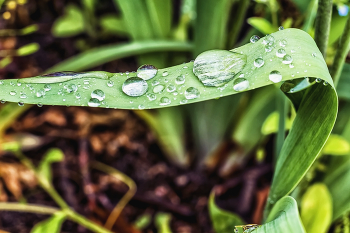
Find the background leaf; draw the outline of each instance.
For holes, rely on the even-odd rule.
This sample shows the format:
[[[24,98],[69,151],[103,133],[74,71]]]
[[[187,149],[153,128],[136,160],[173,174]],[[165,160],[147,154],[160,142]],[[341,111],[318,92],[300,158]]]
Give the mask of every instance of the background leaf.
[[[54,233],[58,233],[60,232],[62,223],[64,222],[66,218],[66,214],[65,213],[60,211],[55,213],[49,218],[48,219],[38,223],[34,227],[31,231],[31,233],[48,233],[46,232]]]

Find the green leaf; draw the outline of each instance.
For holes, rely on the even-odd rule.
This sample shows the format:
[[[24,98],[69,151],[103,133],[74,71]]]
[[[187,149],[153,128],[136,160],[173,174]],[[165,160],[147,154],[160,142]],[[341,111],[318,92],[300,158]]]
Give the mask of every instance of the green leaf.
[[[260,31],[261,33],[266,34],[270,34],[279,29],[277,28],[270,23],[269,21],[264,18],[256,17],[252,17],[248,19],[248,24],[249,24],[253,27]]]
[[[123,19],[122,19],[116,15],[112,14],[108,14],[101,17],[100,22],[101,27],[105,33],[106,32],[113,34],[120,35],[126,35],[128,34],[128,30],[124,23]]]
[[[286,196],[279,200],[273,208],[265,224],[264,223],[261,227],[254,231],[254,233],[282,233],[280,232],[287,233],[306,233],[306,232],[300,219],[298,211],[298,207],[296,202],[291,196]]]
[[[275,111],[268,116],[263,124],[263,125],[261,129],[261,133],[265,135],[269,135],[270,134],[275,133],[278,131],[279,113],[276,111]],[[292,124],[292,120],[288,118],[286,122],[285,129],[288,130],[290,129]]]
[[[40,45],[37,43],[32,43],[25,45],[21,47],[16,51],[16,55],[19,56],[26,56],[32,54],[36,52],[40,49]]]
[[[339,82],[337,86],[337,92],[339,96],[339,98],[343,99],[350,100],[350,91],[349,93],[350,87],[350,64],[346,63],[344,63],[343,69],[340,77]]]
[[[157,228],[158,231],[156,232],[161,233],[172,233],[170,226],[171,216],[170,214],[166,213],[158,212],[155,216],[155,224]]]
[[[59,233],[61,230],[61,226],[63,222],[64,222],[66,218],[66,214],[64,212],[60,211],[55,213],[52,216],[46,220],[42,221],[35,225],[31,231],[31,233],[48,233],[46,232],[55,233]]]
[[[301,218],[303,223],[305,227],[306,232],[311,233],[324,233],[328,232],[328,229],[331,223],[332,217],[332,198],[327,188],[327,186],[322,183],[315,183],[307,189],[306,193],[303,195],[301,205]]]
[[[215,195],[213,191],[212,191],[210,195],[208,203],[209,213],[213,226],[214,229],[216,233],[221,233],[234,232],[235,226],[238,225],[243,225],[244,223],[242,219],[237,215],[235,214],[219,208],[215,203]]]
[[[331,134],[326,143],[322,151],[323,154],[336,155],[345,155],[349,154],[350,150],[350,146],[348,141],[346,139],[339,135]]]
[[[169,36],[170,28],[171,30],[172,9],[172,5],[170,0],[146,0],[145,2],[147,7],[150,19],[150,21],[152,25],[155,36],[155,38],[165,38]]]
[[[64,155],[62,151],[56,148],[52,148],[54,149],[51,149],[46,153],[44,157],[41,161],[38,167],[38,174],[47,181],[50,182],[52,181],[51,174],[51,165],[52,163],[61,161],[64,159]]]
[[[52,30],[52,34],[57,37],[67,37],[74,36],[81,33],[85,30],[84,23],[83,13],[81,11],[77,6],[73,4],[70,4],[65,7],[65,14],[57,19],[56,20],[53,25]]]

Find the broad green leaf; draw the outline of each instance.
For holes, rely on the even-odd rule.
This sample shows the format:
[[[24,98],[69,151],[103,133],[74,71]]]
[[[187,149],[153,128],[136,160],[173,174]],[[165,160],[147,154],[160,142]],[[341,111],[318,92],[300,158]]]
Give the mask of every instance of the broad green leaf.
[[[277,28],[270,23],[269,21],[264,18],[256,17],[252,17],[248,19],[248,23],[253,27],[260,31],[261,33],[266,34],[270,34],[279,29]]]
[[[21,47],[16,51],[16,55],[19,56],[26,56],[32,54],[36,52],[40,49],[40,47],[38,43],[32,43],[25,45]]]
[[[323,154],[336,155],[345,155],[349,154],[350,150],[350,146],[348,141],[346,139],[339,135],[333,134],[331,134],[326,143],[322,151]]]
[[[51,174],[51,165],[52,163],[61,161],[64,159],[64,155],[61,150],[57,149],[58,148],[54,148],[52,149],[51,149],[46,153],[44,157],[41,161],[38,167],[38,174],[47,181],[50,182],[52,181]]]
[[[51,216],[51,217],[46,220],[42,221],[35,225],[31,231],[31,233],[49,233],[47,232],[53,233],[57,233],[61,232],[61,226],[63,222],[64,222],[66,218],[66,214],[64,212],[60,211],[55,213]]]
[[[340,77],[339,82],[337,86],[337,92],[339,96],[339,98],[343,99],[350,100],[350,91],[349,93],[350,87],[350,64],[346,63],[345,63]]]
[[[243,225],[244,223],[242,219],[237,215],[228,211],[219,208],[215,203],[215,195],[213,191],[212,191],[210,195],[208,203],[209,213],[213,226],[214,229],[216,233],[221,233],[234,232],[235,226],[238,225]]]
[[[322,183],[315,183],[307,189],[306,193],[303,195],[301,203],[301,218],[305,228],[306,232],[311,233],[324,233],[328,232],[328,229],[331,223],[332,217],[332,199],[331,195],[328,190],[327,186]]]
[[[261,133],[265,135],[270,135],[268,134],[276,133],[278,130],[279,112],[275,111],[268,116],[263,124],[262,128],[261,129]],[[288,118],[286,122],[285,129],[288,130],[290,129],[292,124],[292,120]]]
[[[350,156],[343,156],[341,157],[334,157],[334,164],[331,164],[330,168],[325,177],[326,177],[324,181],[328,188],[331,194],[333,201],[333,220],[335,220],[345,213],[350,210]]]
[[[296,202],[291,196],[286,196],[279,200],[273,208],[265,224],[264,223],[261,227],[254,231],[254,233],[282,233],[280,232],[287,233],[306,233],[306,232],[300,219],[298,211],[298,207]]]
[[[344,30],[347,18],[348,17],[340,16],[337,14],[333,14],[332,17],[330,28],[329,38],[328,41],[329,45],[331,45],[339,39]]]
[[[147,7],[151,23],[155,37],[156,38],[165,38],[169,36],[170,28],[171,30],[172,9],[171,0],[146,0],[145,2]]]
[[[165,213],[159,212],[155,215],[155,224],[159,233],[172,233],[170,226],[171,216],[169,213]]]
[[[81,11],[77,6],[73,4],[70,4],[65,7],[65,14],[57,19],[54,23],[52,27],[52,32],[54,36],[59,37],[67,37],[76,35],[83,32],[85,28],[84,25],[84,20],[83,15]]]
[[[249,84],[248,90],[274,84],[268,79],[271,71],[278,70],[282,76],[282,81],[293,80],[305,77],[318,78],[326,81],[330,85],[323,85],[315,82],[312,86],[299,92],[286,93],[298,110],[295,120],[283,146],[277,162],[270,194],[271,201],[266,208],[268,213],[273,203],[292,191],[300,181],[317,157],[324,145],[333,127],[337,112],[338,104],[337,96],[325,62],[313,39],[305,32],[295,29],[287,29],[270,34],[275,38],[276,43],[284,38],[287,42],[286,50],[293,58],[293,69],[281,62],[280,58],[276,57],[276,51],[279,46],[266,54],[265,47],[261,42],[247,44],[232,51],[246,56],[247,62],[241,72]],[[152,79],[147,81],[149,92],[152,92],[152,81],[157,80],[166,86],[172,84],[176,86],[178,95],[175,96],[172,92],[165,91],[160,94],[156,93],[156,100],[150,101],[146,95],[138,97],[131,97],[124,94],[121,87],[124,81],[128,78],[126,74],[110,74],[110,80],[102,79],[96,72],[87,77],[85,73],[76,75],[75,79],[62,83],[52,83],[50,91],[45,92],[45,97],[39,97],[29,89],[25,89],[21,86],[10,84],[10,80],[4,80],[0,97],[2,99],[13,102],[23,101],[24,103],[58,105],[87,106],[93,90],[100,89],[105,93],[105,99],[100,103],[102,107],[107,107],[127,109],[147,108],[160,108],[181,105],[185,100],[187,104],[230,95],[238,93],[233,88],[233,84],[237,79],[230,81],[222,88],[204,86],[192,72],[194,62],[189,62],[184,64],[164,69],[159,69],[157,75]],[[184,95],[189,87],[195,87],[200,94],[197,98],[187,100]],[[43,83],[36,83],[32,78],[30,84],[36,91],[45,87]],[[259,69],[254,66],[254,60],[262,56],[265,62]],[[186,80],[183,85],[176,85],[175,80],[178,76],[185,74]],[[79,88],[75,91],[68,91],[64,87],[74,85]],[[19,99],[19,92],[24,92],[28,95],[26,99]],[[168,98],[167,106],[160,102],[161,98]],[[113,81],[113,88],[107,85],[107,81]],[[48,77],[37,77],[38,82]],[[290,83],[285,83],[283,87],[293,85]],[[58,95],[59,91],[64,95]]]

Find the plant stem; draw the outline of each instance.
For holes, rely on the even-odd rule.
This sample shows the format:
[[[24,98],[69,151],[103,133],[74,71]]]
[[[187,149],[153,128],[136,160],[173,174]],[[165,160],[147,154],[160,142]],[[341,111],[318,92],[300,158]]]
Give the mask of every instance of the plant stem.
[[[317,45],[324,57],[326,56],[326,52],[330,27],[330,23],[332,14],[332,0],[319,0],[318,5],[318,9],[315,22],[315,34],[314,38]]]
[[[334,81],[334,85],[337,86],[343,67],[345,60],[346,57],[349,52],[350,48],[350,15],[349,13],[348,17],[344,31],[339,41],[339,45],[336,54],[334,58],[333,65],[331,71],[331,75]]]
[[[61,210],[53,207],[41,206],[43,205],[29,204],[12,203],[6,202],[0,202],[0,211],[10,211],[27,212],[41,214],[53,214],[59,211]]]
[[[234,19],[234,24],[232,30],[230,34],[230,38],[229,39],[231,40],[229,46],[229,48],[233,48],[237,40],[239,33],[240,32],[245,18],[246,12],[247,11],[249,6],[250,0],[241,0],[243,1],[239,1],[239,5],[236,12],[237,13]]]

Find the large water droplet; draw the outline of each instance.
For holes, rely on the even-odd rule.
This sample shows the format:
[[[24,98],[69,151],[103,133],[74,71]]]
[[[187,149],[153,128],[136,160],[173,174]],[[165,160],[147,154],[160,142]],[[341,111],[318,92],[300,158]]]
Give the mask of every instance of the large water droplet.
[[[293,58],[289,55],[287,54],[283,57],[282,62],[282,63],[287,64],[291,64],[293,60]]]
[[[137,77],[141,78],[145,80],[147,80],[151,79],[157,75],[158,70],[155,66],[151,65],[141,65],[137,70]]]
[[[18,93],[15,91],[10,91],[10,95],[14,96],[15,95]]]
[[[286,55],[286,51],[282,48],[280,50],[279,48],[276,52],[276,56],[281,58],[285,56]]]
[[[254,60],[254,66],[258,68],[264,65],[264,60],[262,58],[258,58]]]
[[[175,83],[178,85],[184,84],[185,82],[185,75],[180,75],[175,79]]]
[[[280,72],[276,70],[272,71],[271,71],[269,75],[269,78],[272,82],[277,83],[281,81],[282,80],[282,76]]]
[[[248,89],[249,87],[249,81],[247,79],[243,78],[238,78],[234,80],[233,85],[233,89],[238,92],[244,91]]]
[[[224,50],[212,50],[210,51],[204,52],[197,57],[194,62],[193,71],[194,73],[205,86],[220,86],[228,82],[233,79],[235,75],[243,69],[246,64],[247,56],[243,54],[228,51]]]
[[[186,89],[185,94],[185,98],[188,99],[194,99],[199,97],[200,95],[200,93],[198,89],[193,87],[188,87],[190,88]]]
[[[141,96],[146,93],[148,89],[148,85],[146,81],[138,77],[132,77],[130,78],[126,79],[122,86],[122,89],[124,93],[130,96],[136,97],[137,96]]]
[[[153,90],[154,93],[161,93],[164,89],[165,87],[162,85],[158,85],[154,87]]]
[[[160,100],[160,105],[169,105],[171,102],[171,100],[167,97],[162,97]]]
[[[101,105],[100,101],[96,98],[91,98],[88,102],[88,106],[93,107],[97,107]]]
[[[91,94],[91,97],[94,98],[99,99],[97,100],[101,101],[105,99],[105,94],[102,90],[98,89],[94,90]]]
[[[252,43],[256,43],[260,38],[259,36],[255,35],[254,35],[250,38],[250,42]]]
[[[169,92],[173,92],[177,89],[176,88],[174,85],[170,84],[167,86],[167,91]]]

